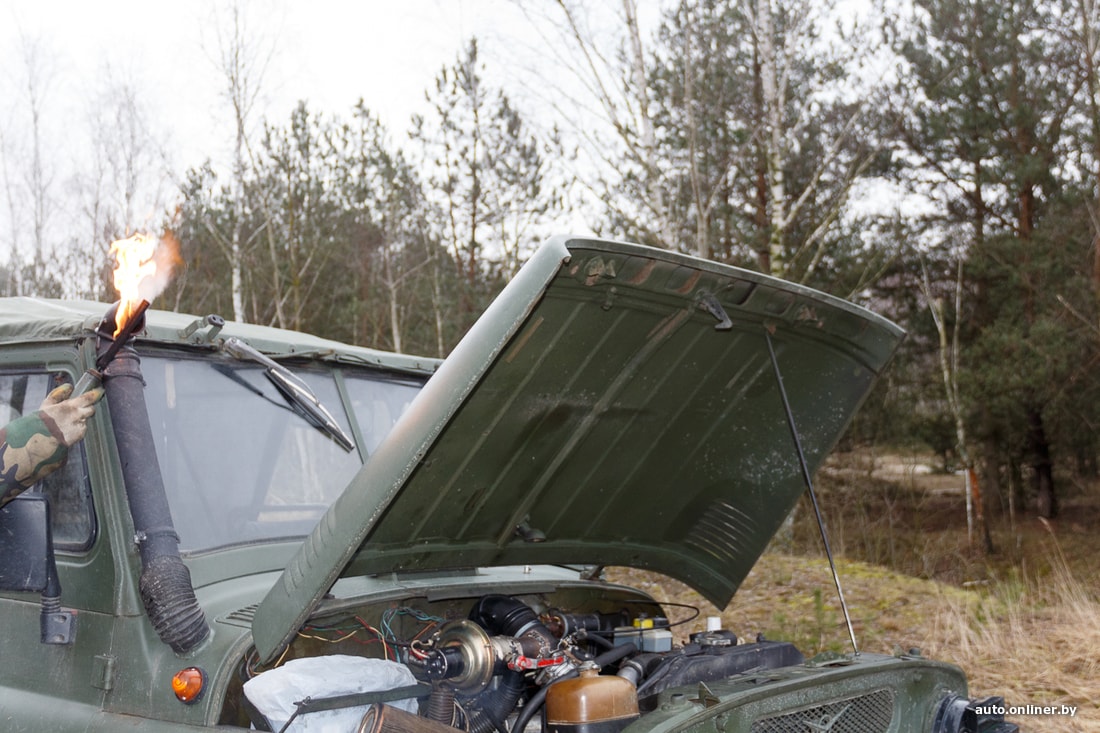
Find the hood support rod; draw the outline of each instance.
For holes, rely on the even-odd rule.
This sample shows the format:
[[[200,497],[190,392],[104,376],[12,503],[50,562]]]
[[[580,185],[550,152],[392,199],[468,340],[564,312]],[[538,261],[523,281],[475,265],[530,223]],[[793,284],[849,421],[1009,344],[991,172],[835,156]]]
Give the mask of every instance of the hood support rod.
[[[786,391],[769,330],[766,326],[764,333],[769,355],[782,401],[788,426],[794,442],[803,478],[811,500],[819,530],[832,574],[854,653],[858,656],[859,652],[849,611],[843,592],[835,561],[830,546],[826,529],[805,455]]]

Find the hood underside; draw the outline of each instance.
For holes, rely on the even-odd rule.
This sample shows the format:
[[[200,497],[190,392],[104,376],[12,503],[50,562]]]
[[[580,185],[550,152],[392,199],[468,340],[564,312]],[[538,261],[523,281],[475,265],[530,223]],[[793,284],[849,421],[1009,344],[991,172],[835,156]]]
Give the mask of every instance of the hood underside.
[[[778,367],[810,471],[817,468],[843,432],[903,335],[897,326],[851,303],[765,276],[656,249],[603,241],[557,238],[542,247],[462,341],[314,531],[256,613],[253,630],[260,657],[273,658],[340,575],[545,563],[623,565],[654,570],[686,582],[720,608],[727,603],[805,488],[775,371]]]

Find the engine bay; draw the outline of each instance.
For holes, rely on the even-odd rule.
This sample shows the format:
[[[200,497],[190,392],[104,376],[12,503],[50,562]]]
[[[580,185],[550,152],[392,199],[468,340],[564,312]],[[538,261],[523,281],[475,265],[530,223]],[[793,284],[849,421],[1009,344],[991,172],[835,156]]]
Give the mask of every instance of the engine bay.
[[[802,664],[803,656],[792,644],[761,640],[745,643],[713,617],[706,620],[706,629],[681,636],[680,630],[700,627],[697,608],[665,603],[680,618],[671,621],[663,605],[630,588],[580,585],[542,593],[490,594],[449,598],[417,597],[370,607],[327,609],[303,628],[278,660],[265,669],[252,652],[241,664],[239,678],[228,690],[221,723],[263,730],[353,730],[377,733],[521,733],[529,730],[556,733],[615,733],[657,707],[660,692],[720,680],[740,673]]]

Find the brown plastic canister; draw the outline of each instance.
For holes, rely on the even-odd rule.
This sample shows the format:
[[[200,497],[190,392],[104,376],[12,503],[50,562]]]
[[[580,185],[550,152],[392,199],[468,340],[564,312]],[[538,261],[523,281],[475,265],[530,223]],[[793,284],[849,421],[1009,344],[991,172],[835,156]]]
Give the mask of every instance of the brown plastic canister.
[[[616,676],[601,676],[595,664],[586,663],[580,667],[579,677],[555,682],[548,690],[545,705],[547,728],[550,733],[616,733],[639,717],[639,712],[636,689],[630,681]]]

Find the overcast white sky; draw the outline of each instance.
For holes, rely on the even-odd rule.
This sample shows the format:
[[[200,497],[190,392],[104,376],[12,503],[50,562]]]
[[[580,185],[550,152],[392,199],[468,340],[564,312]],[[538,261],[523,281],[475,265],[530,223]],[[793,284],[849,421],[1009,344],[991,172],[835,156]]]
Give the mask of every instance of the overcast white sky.
[[[106,199],[122,206],[122,176],[106,179],[93,165],[94,134],[117,109],[113,85],[138,90],[140,111],[155,145],[142,148],[159,161],[142,163],[137,199],[126,202],[131,227],[156,227],[176,199],[186,171],[209,159],[224,172],[230,165],[235,130],[219,63],[219,31],[225,39],[234,6],[241,8],[246,35],[271,53],[263,78],[261,99],[252,121],[255,131],[263,119],[284,126],[296,102],[305,99],[312,111],[346,118],[359,98],[387,125],[393,145],[406,146],[412,113],[428,111],[424,95],[444,66],[453,65],[472,36],[477,37],[487,83],[503,90],[534,128],[565,127],[565,134],[590,134],[595,125],[584,114],[570,113],[575,129],[549,110],[565,88],[579,98],[577,83],[561,55],[569,45],[552,39],[558,34],[552,22],[535,23],[523,10],[560,20],[555,0],[57,0],[0,0],[0,173],[9,185],[0,213],[1,242],[14,241],[31,230],[32,129],[27,98],[27,49],[33,49],[40,66],[42,103],[40,128],[48,202],[45,228],[47,241],[87,241],[91,202]],[[621,34],[620,2],[583,0],[590,33],[612,59]],[[637,0],[643,36],[656,27],[664,0]],[[587,232],[583,213],[563,228]],[[96,187],[101,180],[114,181],[105,195]]]
[[[381,115],[396,137],[405,134],[411,113],[423,107],[424,92],[444,64],[452,63],[471,35],[478,36],[489,61],[537,44],[538,36],[517,6],[507,0],[320,0],[309,2],[250,0],[242,3],[246,26],[274,50],[263,81],[263,113],[281,123],[297,100],[306,98],[314,109],[343,114],[362,96],[370,109]],[[223,85],[215,62],[218,46],[217,25],[226,25],[232,5],[229,1],[167,2],[160,0],[0,0],[0,59],[10,80],[18,68],[23,38],[34,41],[45,56],[50,82],[47,104],[68,107],[66,114],[80,114],[98,77],[109,67],[114,75],[130,80],[147,94],[156,122],[171,129],[172,143],[186,166],[221,152],[209,149],[216,141],[225,147],[231,137],[225,100],[218,96]]]

